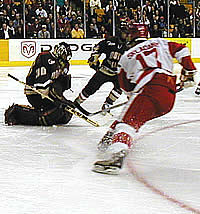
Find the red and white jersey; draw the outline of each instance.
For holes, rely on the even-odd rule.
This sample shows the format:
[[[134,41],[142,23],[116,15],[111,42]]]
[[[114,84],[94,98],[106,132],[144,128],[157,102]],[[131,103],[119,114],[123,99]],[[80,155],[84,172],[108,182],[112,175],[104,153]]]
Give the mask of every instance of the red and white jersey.
[[[197,70],[193,63],[191,59],[189,49],[185,45],[159,38],[154,39],[150,39],[135,46],[130,49],[123,54],[119,62],[119,66],[120,70],[119,70],[121,77],[123,74],[123,80],[128,82],[124,84],[122,84],[125,88],[121,87],[126,91],[130,91],[130,89],[126,88],[127,83],[135,84],[134,93],[141,89],[144,85],[150,81],[156,73],[165,73],[168,75],[172,75],[173,67],[173,58],[176,58],[181,65],[182,65],[185,70],[190,71]]]

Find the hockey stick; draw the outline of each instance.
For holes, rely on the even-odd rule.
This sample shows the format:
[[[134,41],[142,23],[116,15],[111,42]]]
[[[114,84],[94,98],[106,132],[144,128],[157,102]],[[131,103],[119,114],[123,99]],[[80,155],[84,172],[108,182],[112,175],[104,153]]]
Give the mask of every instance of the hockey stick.
[[[127,103],[127,101],[119,104],[117,104],[112,106],[108,108],[103,110],[99,110],[99,111],[93,113],[89,112],[85,109],[79,105],[76,105],[77,108],[84,114],[88,116],[93,116],[100,113],[104,112],[108,112],[110,110],[121,106]]]
[[[114,109],[123,105],[127,103],[129,101],[124,102],[119,104],[117,104],[112,106],[108,108],[103,110],[99,110],[99,111],[93,113],[89,112],[81,106],[80,105],[76,105],[77,108],[84,114],[88,116],[93,116],[103,112],[107,112],[112,109]],[[170,90],[171,93],[175,94],[182,91],[183,89],[184,91],[184,87],[179,87],[176,91]],[[180,86],[180,84],[175,85],[178,86]]]
[[[93,125],[94,126],[99,127],[99,124],[96,122],[92,120],[91,120],[83,114],[82,114],[79,112],[78,112],[73,108],[69,106],[67,106],[66,105],[65,110],[74,115],[80,118]],[[38,90],[31,86],[26,84],[25,82],[21,81],[17,78],[8,73],[8,76],[15,80],[24,85],[28,88],[34,91],[39,94],[43,97],[53,102],[55,102],[54,100],[47,95],[44,94]]]

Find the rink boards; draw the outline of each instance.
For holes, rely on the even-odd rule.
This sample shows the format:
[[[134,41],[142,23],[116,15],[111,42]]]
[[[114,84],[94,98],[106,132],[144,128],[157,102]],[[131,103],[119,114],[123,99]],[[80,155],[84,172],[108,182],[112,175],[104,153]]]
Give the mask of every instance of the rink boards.
[[[64,39],[66,40],[60,39],[48,39],[50,40],[44,39],[11,39],[9,40],[0,40],[0,66],[30,66],[35,59],[38,54],[42,51],[47,50],[52,50],[54,45],[64,41],[70,44],[72,51],[73,55],[71,60],[71,64],[78,65],[82,65],[87,64],[87,60],[91,53],[93,46],[102,39]],[[200,44],[200,38],[165,38],[176,42],[185,44],[190,50],[193,61],[199,63],[200,61],[200,54],[199,50]]]

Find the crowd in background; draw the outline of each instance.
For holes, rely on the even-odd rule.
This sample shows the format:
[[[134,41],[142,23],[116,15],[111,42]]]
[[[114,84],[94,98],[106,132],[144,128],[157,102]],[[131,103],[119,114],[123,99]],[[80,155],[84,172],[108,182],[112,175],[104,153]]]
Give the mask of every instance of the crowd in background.
[[[168,11],[167,0],[144,0],[142,6],[140,0],[86,0],[84,5],[83,0],[57,0],[56,9],[56,17],[54,20],[54,5],[52,0],[25,0],[25,24],[24,26],[23,11],[23,1],[19,0],[0,0],[0,39],[19,38],[32,38],[105,38],[110,35],[113,35],[113,20],[115,21],[116,30],[120,28],[121,22],[127,22],[131,20],[136,23],[146,23],[149,27],[150,37],[173,37],[177,38],[182,37],[200,37],[200,0],[196,2],[195,13],[190,1],[184,1],[188,3],[185,4],[178,0],[173,0],[169,1],[169,9]],[[86,18],[86,27],[84,27],[84,21],[83,17],[84,9],[85,4]],[[113,10],[115,15],[115,19],[113,19]],[[195,32],[193,28],[195,25]],[[56,21],[56,28],[55,25],[55,19]],[[24,35],[24,29],[26,33]]]

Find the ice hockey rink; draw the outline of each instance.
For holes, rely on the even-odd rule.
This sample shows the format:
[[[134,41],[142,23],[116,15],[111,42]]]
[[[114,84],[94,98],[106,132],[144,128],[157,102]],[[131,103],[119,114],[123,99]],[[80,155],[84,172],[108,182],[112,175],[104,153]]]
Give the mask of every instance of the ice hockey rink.
[[[97,150],[96,145],[107,130],[112,121],[116,119],[122,107],[112,110],[113,116],[96,115],[89,118],[99,123],[101,127],[95,127],[81,119],[74,116],[68,124],[59,126],[47,127],[21,126],[8,126],[4,124],[4,110],[13,103],[20,104],[28,104],[23,92],[23,85],[8,77],[8,73],[24,81],[30,67],[0,67],[0,74],[0,162],[0,214],[7,214],[178,214],[195,213],[200,214],[200,98],[194,95],[195,87],[186,89],[178,93],[174,109],[166,115],[146,123],[141,129],[136,138],[136,145],[126,160],[124,167],[119,175],[107,175],[91,172],[92,164],[102,156]],[[72,65],[70,69],[72,76],[72,90],[65,91],[65,97],[72,100],[77,96],[94,72],[87,65],[83,66]],[[88,99],[82,106],[92,113],[100,109],[102,104],[113,85],[107,83],[95,94]],[[126,96],[122,95],[116,104],[126,101]],[[195,78],[197,82],[200,78],[200,71]],[[200,65],[196,64],[200,70]]]

